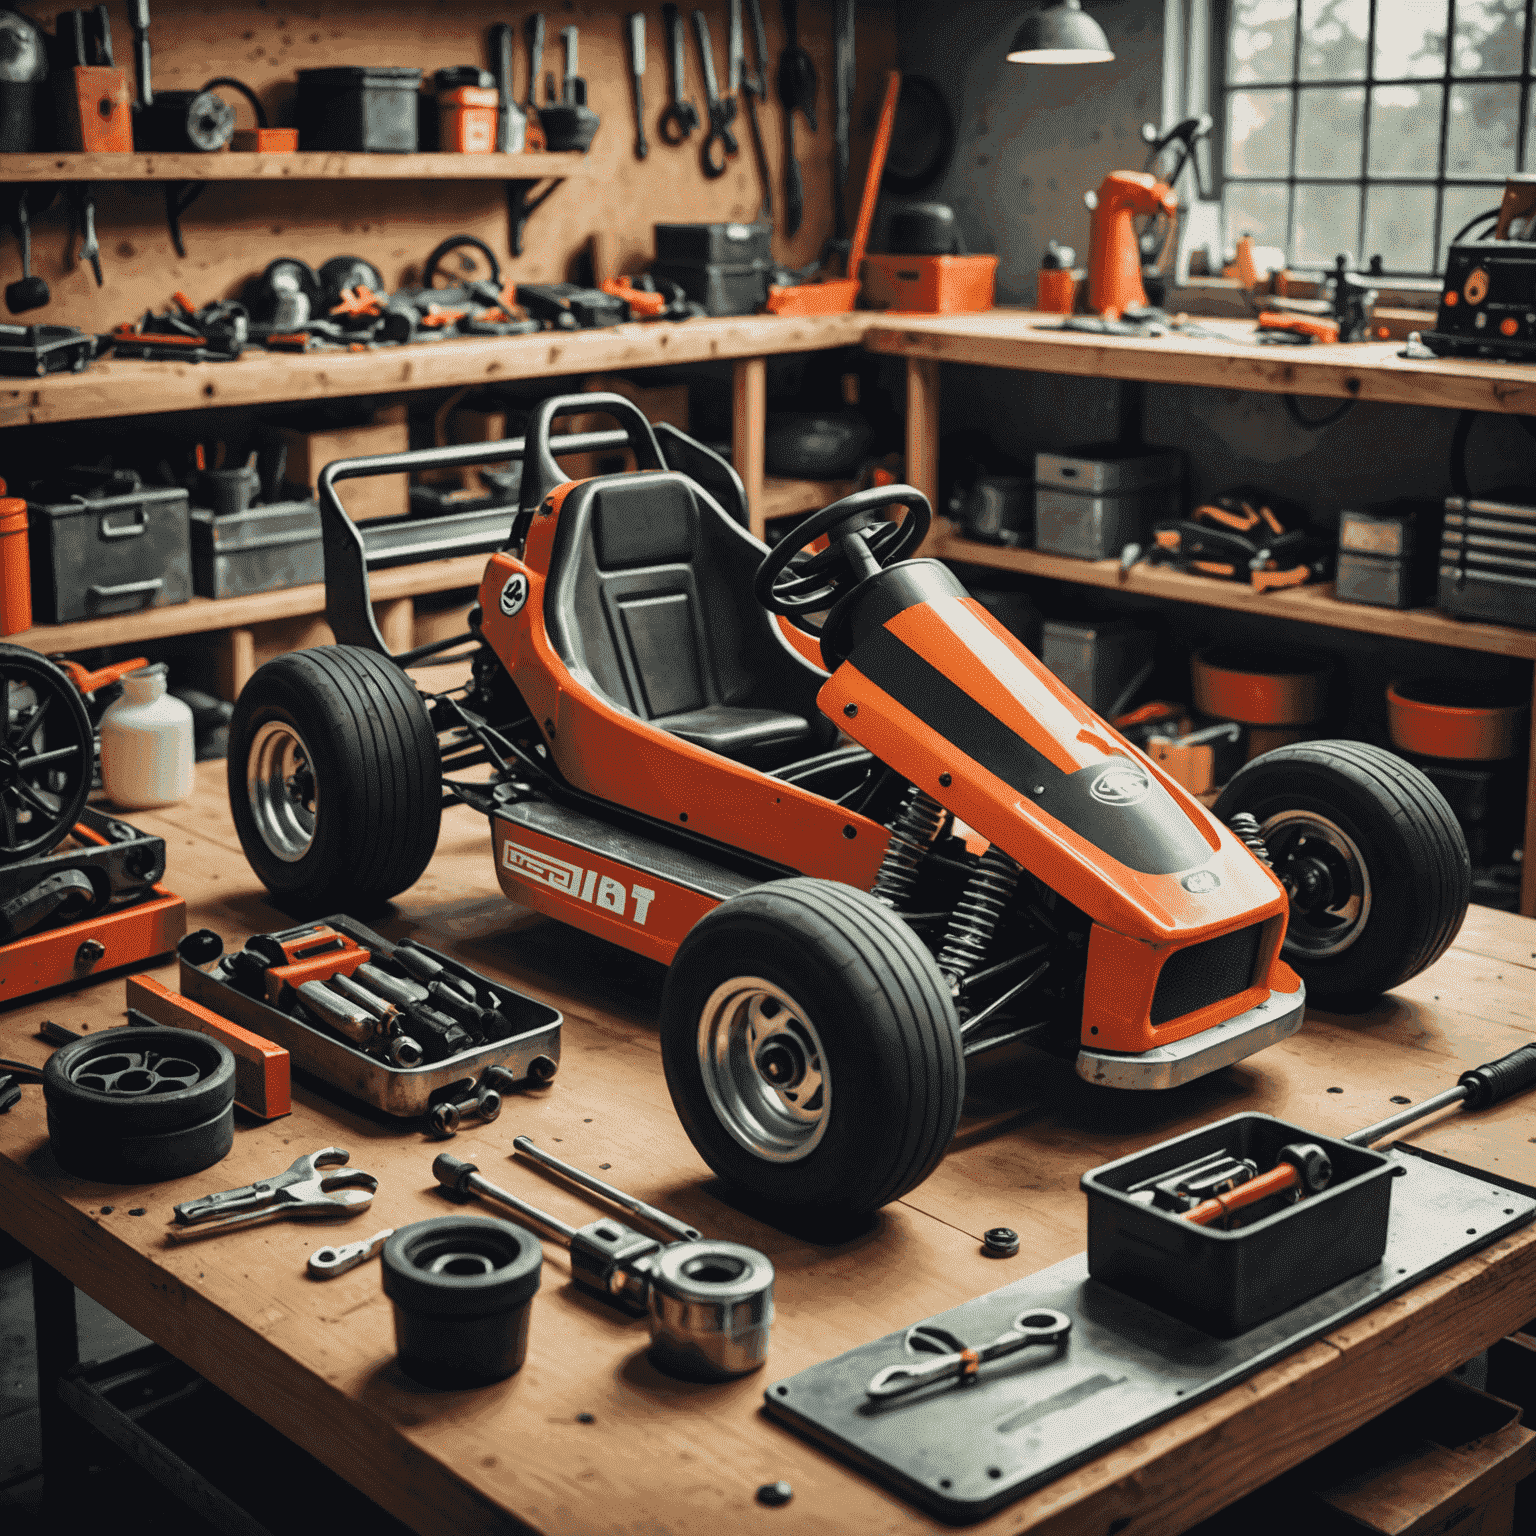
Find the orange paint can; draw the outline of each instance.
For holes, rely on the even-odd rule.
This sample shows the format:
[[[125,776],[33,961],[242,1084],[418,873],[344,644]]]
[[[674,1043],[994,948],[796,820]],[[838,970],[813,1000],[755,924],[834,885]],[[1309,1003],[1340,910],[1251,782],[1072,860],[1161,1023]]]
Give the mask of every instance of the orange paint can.
[[[1476,683],[1433,679],[1397,680],[1387,687],[1389,736],[1395,748],[1433,758],[1468,761],[1498,761],[1519,754],[1527,726],[1528,707],[1524,702],[1500,697],[1491,691],[1481,695]]]

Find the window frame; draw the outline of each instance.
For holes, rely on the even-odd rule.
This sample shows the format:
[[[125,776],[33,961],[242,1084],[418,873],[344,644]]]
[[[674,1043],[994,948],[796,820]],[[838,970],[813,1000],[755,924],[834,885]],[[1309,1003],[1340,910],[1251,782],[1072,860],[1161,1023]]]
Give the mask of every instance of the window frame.
[[[1536,0],[1524,0],[1521,70],[1517,73],[1458,74],[1455,69],[1456,0],[1448,0],[1445,64],[1439,76],[1376,76],[1377,15],[1392,0],[1371,0],[1363,77],[1345,80],[1298,78],[1303,34],[1300,22],[1303,0],[1295,0],[1291,69],[1284,82],[1228,82],[1233,0],[1211,0],[1211,46],[1209,50],[1209,88],[1213,121],[1210,187],[1226,222],[1228,186],[1284,187],[1286,195],[1286,226],[1283,248],[1292,264],[1308,270],[1315,263],[1294,261],[1297,185],[1357,187],[1356,230],[1361,241],[1365,238],[1368,196],[1372,187],[1431,188],[1435,194],[1431,233],[1432,271],[1393,269],[1383,264],[1382,276],[1412,281],[1438,276],[1443,251],[1455,229],[1442,228],[1447,188],[1486,188],[1490,205],[1497,205],[1503,192],[1504,177],[1447,177],[1446,167],[1452,86],[1468,84],[1515,84],[1519,90],[1513,174],[1526,172],[1527,140],[1533,109],[1533,28],[1536,24]],[[1437,86],[1441,91],[1437,160],[1433,177],[1372,177],[1369,172],[1372,94],[1377,85]],[[1354,88],[1363,89],[1360,174],[1343,177],[1297,175],[1296,162],[1302,91]],[[1233,176],[1227,171],[1230,93],[1239,91],[1287,89],[1291,101],[1286,176]],[[1354,252],[1362,264],[1378,252]]]

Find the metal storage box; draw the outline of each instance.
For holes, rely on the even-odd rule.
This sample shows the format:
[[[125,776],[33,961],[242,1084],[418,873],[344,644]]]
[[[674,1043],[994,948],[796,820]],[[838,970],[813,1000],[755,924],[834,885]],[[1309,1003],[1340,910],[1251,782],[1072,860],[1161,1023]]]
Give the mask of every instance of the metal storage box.
[[[1112,712],[1120,697],[1141,673],[1152,655],[1156,637],[1149,631],[1132,628],[1122,620],[1087,624],[1048,620],[1043,627],[1040,655],[1043,664],[1062,682],[1100,714]]]
[[[1479,619],[1536,629],[1536,508],[1499,497],[1485,498],[1447,497],[1439,572],[1439,605],[1456,617]]]
[[[652,266],[652,275],[657,281],[676,284],[690,301],[701,305],[710,316],[753,314],[766,302],[772,266],[765,260],[741,262],[717,263],[658,261]]]
[[[28,504],[32,593],[35,623],[59,623],[182,603],[192,596],[188,493],[181,488],[141,488],[129,493],[92,500],[81,496],[58,504]]]
[[[1092,1277],[1220,1338],[1238,1335],[1378,1264],[1385,1250],[1393,1175],[1400,1170],[1389,1157],[1261,1114],[1244,1112],[1089,1171],[1080,1180],[1088,1205],[1088,1270]],[[1333,1161],[1334,1179],[1327,1189],[1231,1232],[1193,1224],[1176,1214],[1137,1202],[1125,1191],[1148,1178],[1221,1151],[1254,1160],[1262,1170],[1273,1166],[1281,1148],[1291,1143],[1316,1143]]]
[[[324,561],[318,504],[311,499],[260,506],[220,517],[203,508],[191,512],[191,546],[194,590],[199,597],[218,598],[252,594],[321,582],[324,578]]]
[[[1116,444],[1098,444],[1085,446],[1065,453],[1036,453],[1036,484],[1088,494],[1117,494],[1171,484],[1181,478],[1182,458],[1178,451]]]
[[[1037,483],[1035,498],[1035,546],[1039,551],[1090,560],[1118,557],[1127,543],[1146,543],[1152,522],[1178,514],[1178,492],[1174,486],[1119,494],[1084,494]]]
[[[418,148],[417,98],[422,76],[421,69],[401,67],[342,66],[299,70],[297,111],[301,150],[322,150],[415,153]]]
[[[1341,551],[1337,559],[1335,586],[1335,596],[1342,601],[1404,610],[1414,604],[1411,564],[1405,560],[1375,558]]]

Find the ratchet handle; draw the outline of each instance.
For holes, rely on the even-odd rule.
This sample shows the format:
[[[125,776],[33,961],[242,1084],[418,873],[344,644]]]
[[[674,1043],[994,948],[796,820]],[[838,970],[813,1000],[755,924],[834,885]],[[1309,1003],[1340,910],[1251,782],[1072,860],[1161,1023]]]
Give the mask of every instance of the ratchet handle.
[[[1502,1102],[1522,1092],[1536,1083],[1536,1044],[1529,1044],[1518,1048],[1503,1057],[1463,1073],[1459,1079],[1460,1085],[1466,1089],[1466,1109],[1481,1110]]]

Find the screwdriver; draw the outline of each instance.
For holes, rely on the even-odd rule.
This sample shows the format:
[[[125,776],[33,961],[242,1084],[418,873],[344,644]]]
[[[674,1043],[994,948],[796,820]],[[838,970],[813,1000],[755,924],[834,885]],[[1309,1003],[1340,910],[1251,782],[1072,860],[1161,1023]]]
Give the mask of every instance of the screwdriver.
[[[1462,1073],[1457,1085],[1342,1138],[1351,1145],[1367,1147],[1405,1126],[1460,1103],[1473,1110],[1485,1109],[1514,1097],[1536,1083],[1536,1043],[1522,1046],[1500,1058]],[[1326,1188],[1332,1177],[1331,1161],[1321,1147],[1310,1143],[1282,1147],[1276,1168],[1184,1212],[1183,1219],[1206,1226],[1242,1207],[1298,1187],[1309,1193]]]

